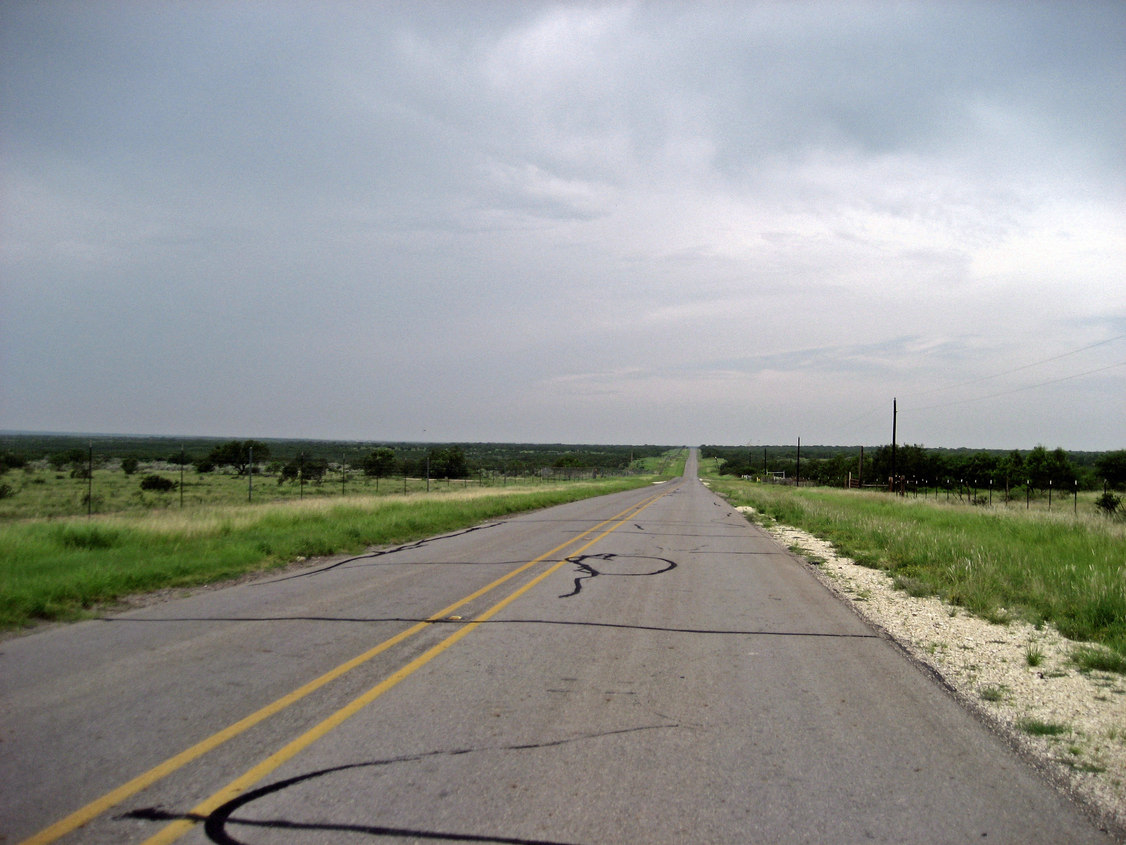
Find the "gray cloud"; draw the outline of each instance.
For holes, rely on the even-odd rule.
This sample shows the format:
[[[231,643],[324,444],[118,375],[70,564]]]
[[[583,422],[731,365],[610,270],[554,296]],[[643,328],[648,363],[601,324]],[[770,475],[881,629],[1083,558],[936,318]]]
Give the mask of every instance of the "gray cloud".
[[[805,441],[885,441],[885,425],[862,418],[900,394],[936,389],[1126,334],[1123,137],[1126,133],[1126,10],[1118,3],[440,3],[396,4],[8,2],[0,15],[0,428],[328,437],[602,441],[771,441],[801,433]],[[937,445],[1121,447],[1123,368],[1058,381],[1126,358],[1120,341],[998,380],[997,400],[950,393],[952,412],[920,411],[911,440]]]

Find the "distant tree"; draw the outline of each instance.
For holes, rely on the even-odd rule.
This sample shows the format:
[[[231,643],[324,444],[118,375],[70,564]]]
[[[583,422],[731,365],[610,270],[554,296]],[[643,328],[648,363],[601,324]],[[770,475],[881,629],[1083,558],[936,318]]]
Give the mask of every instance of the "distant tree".
[[[155,474],[145,475],[140,482],[140,489],[145,490],[159,492],[167,492],[175,489],[176,483],[171,480]]]
[[[48,460],[52,467],[57,470],[61,470],[68,466],[84,465],[88,464],[89,458],[89,454],[88,450],[75,447],[50,455]]]
[[[289,481],[311,481],[319,484],[327,473],[328,463],[325,458],[313,458],[299,455],[283,466],[280,471],[278,479],[279,484]]]
[[[1026,478],[1034,489],[1044,490],[1051,486],[1057,489],[1066,489],[1071,487],[1076,479],[1076,474],[1066,452],[1060,447],[1049,453],[1043,445],[1037,445],[1028,455],[1025,460]]]
[[[10,469],[17,469],[26,467],[27,463],[27,459],[21,454],[10,451],[0,452],[0,475],[6,472]]]
[[[201,474],[206,474],[214,471],[216,464],[208,457],[201,457],[192,462],[197,472]]]
[[[137,471],[139,463],[138,459],[135,457],[129,456],[121,459],[121,470],[127,475],[132,475]]]
[[[961,474],[967,482],[977,482],[983,486],[987,485],[990,479],[997,479],[1003,476],[1002,461],[997,455],[987,452],[975,452],[964,461],[961,467]]]
[[[1001,469],[1011,485],[1023,485],[1026,479],[1025,464],[1024,458],[1019,450],[1012,450],[1002,464]]]
[[[1043,445],[1037,445],[1026,457],[1024,463],[1026,479],[1033,489],[1046,489],[1051,475],[1047,450]]]
[[[259,441],[253,440],[237,441],[226,442],[213,448],[207,457],[215,466],[228,466],[233,467],[238,475],[246,474],[252,457],[255,464],[267,461],[270,455],[269,447]]]
[[[1110,486],[1117,489],[1126,486],[1126,450],[1118,450],[1105,453],[1098,458],[1095,464],[1098,474]]]
[[[387,447],[378,447],[363,458],[361,463],[365,476],[381,478],[390,474],[394,467],[396,459],[394,451]]]
[[[443,449],[431,449],[429,453],[430,467],[430,478],[466,478],[469,474],[468,465],[463,450],[458,446],[451,446]]]
[[[1065,450],[1057,447],[1049,456],[1048,464],[1049,472],[1052,483],[1057,489],[1069,488],[1076,482],[1076,473]]]

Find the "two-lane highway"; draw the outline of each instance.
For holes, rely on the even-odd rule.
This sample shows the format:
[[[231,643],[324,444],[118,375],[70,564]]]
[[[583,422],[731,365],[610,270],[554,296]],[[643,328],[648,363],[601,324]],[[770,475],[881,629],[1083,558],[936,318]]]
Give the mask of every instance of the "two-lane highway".
[[[11,842],[293,842],[438,841],[530,843],[838,842],[1102,842],[1111,841],[895,649],[826,591],[799,562],[698,483],[694,455],[682,480],[546,510],[351,561],[320,563],[290,575],[208,592],[97,621],[53,629],[0,644],[0,832]]]

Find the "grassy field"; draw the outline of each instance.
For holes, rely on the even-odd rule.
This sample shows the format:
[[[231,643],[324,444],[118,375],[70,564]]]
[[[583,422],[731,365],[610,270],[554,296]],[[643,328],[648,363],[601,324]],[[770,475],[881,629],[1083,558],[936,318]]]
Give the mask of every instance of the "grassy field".
[[[338,485],[307,486],[304,499],[288,484],[289,499],[246,504],[247,478],[237,479],[243,504],[199,504],[207,498],[185,489],[186,507],[179,508],[179,492],[148,494],[143,507],[131,506],[115,514],[42,518],[20,515],[0,522],[0,629],[15,629],[38,620],[73,619],[124,596],[169,587],[197,585],[281,566],[301,557],[359,552],[370,546],[401,543],[473,525],[484,520],[650,484],[666,473],[582,481],[496,480],[488,487],[472,482],[431,482],[431,493],[424,493],[425,480],[409,480],[410,494],[402,495],[402,479],[383,479],[379,496],[374,493],[375,480],[369,478],[366,493],[359,482],[345,485],[345,496]],[[66,477],[56,479],[72,498],[88,483]],[[211,473],[197,481],[201,486],[226,483]],[[112,491],[108,480],[94,478],[102,490]],[[137,491],[136,476],[127,486]],[[115,500],[111,491],[102,505]],[[135,492],[121,494],[136,499]]]
[[[255,474],[252,480],[228,470],[200,473],[192,466],[184,470],[182,496],[180,467],[160,462],[142,463],[134,474],[128,475],[115,466],[94,469],[92,479],[71,477],[69,471],[57,471],[41,461],[19,470],[9,471],[0,479],[10,490],[0,501],[0,522],[22,519],[100,514],[180,508],[191,508],[315,499],[339,499],[343,496],[399,495],[423,492],[451,491],[482,487],[502,490],[512,485],[549,485],[567,483],[561,471],[555,477],[484,475],[463,479],[432,479],[428,482],[424,477],[369,477],[353,469],[342,478],[338,465],[320,483],[289,481],[279,485],[277,475]],[[165,493],[141,489],[140,481],[147,475],[159,475],[177,486]],[[652,473],[671,462],[669,457],[639,459],[638,471]]]
[[[1014,505],[974,506],[933,498],[905,498],[882,493],[768,485],[709,475],[709,484],[736,505],[749,505],[768,517],[831,541],[841,553],[864,565],[887,570],[900,588],[914,595],[933,595],[998,624],[1017,617],[1038,624],[1049,622],[1071,639],[1099,643],[1112,651],[1104,661],[1119,671],[1126,671],[1126,523],[1098,514],[1093,506],[1058,509],[1050,513]],[[1098,653],[1089,653],[1086,658],[1099,662]]]

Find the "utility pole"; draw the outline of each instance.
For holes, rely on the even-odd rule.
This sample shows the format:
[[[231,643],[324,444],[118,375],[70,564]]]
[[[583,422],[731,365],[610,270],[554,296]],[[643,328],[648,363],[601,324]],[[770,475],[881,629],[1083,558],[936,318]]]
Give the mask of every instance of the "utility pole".
[[[895,492],[895,488],[897,475],[896,468],[896,438],[897,416],[897,400],[893,396],[893,426],[892,449],[892,481],[891,479],[892,492]]]
[[[88,491],[87,495],[88,513],[88,520],[92,515],[92,511],[93,499],[92,495],[93,483],[93,448],[92,441],[89,442],[88,463]]]
[[[800,488],[800,436],[797,439],[797,449],[796,472],[795,486]]]

